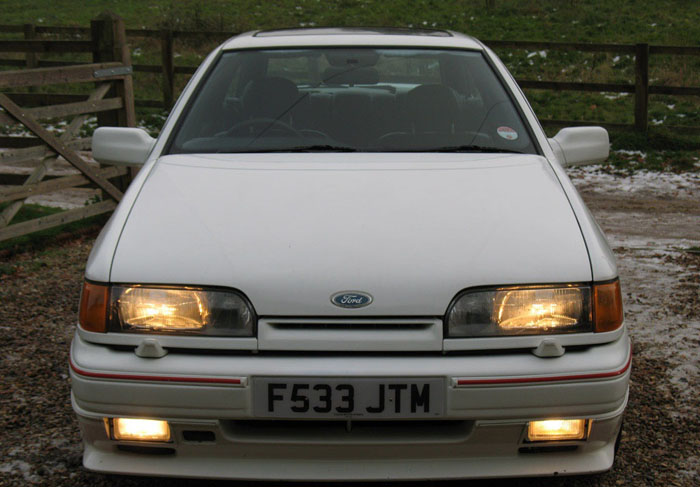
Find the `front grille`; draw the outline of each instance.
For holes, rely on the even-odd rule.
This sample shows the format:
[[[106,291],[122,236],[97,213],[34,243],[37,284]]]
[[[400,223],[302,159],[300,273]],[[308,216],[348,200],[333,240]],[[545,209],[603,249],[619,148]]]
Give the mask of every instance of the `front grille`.
[[[317,329],[340,330],[420,330],[431,326],[431,323],[377,323],[369,321],[365,323],[326,322],[317,322],[311,323],[305,322],[270,323],[275,327],[282,329],[312,330]]]
[[[262,351],[270,350],[279,351],[352,351],[379,352],[402,351],[406,352],[421,351],[442,351],[442,320],[438,318],[422,317],[374,318],[373,317],[351,318],[325,317],[270,317],[264,316],[258,320],[258,348]]]

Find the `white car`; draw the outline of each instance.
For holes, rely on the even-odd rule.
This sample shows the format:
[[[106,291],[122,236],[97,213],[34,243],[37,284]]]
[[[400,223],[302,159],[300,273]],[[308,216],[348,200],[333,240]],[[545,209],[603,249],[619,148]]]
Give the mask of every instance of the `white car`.
[[[243,479],[328,480],[431,479],[579,474],[610,469],[628,396],[632,346],[624,325],[617,269],[608,243],[561,167],[608,157],[608,132],[598,127],[567,128],[548,140],[524,96],[501,61],[479,41],[456,32],[389,29],[298,29],[254,32],[232,38],[210,54],[188,84],[157,140],[134,128],[98,128],[93,137],[94,158],[108,164],[144,164],[94,246],[87,265],[78,326],[70,354],[73,405],[84,439],[84,465],[90,470],[130,474]]]

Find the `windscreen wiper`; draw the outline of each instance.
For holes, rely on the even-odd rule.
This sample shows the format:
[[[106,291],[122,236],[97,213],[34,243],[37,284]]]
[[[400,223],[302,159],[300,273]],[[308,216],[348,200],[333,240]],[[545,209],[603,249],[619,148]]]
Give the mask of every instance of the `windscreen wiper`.
[[[277,152],[284,153],[293,153],[297,152],[301,153],[308,152],[357,152],[358,149],[351,147],[326,144],[316,144],[312,145],[296,146],[283,148],[257,149],[244,150],[243,152],[247,153],[251,152],[256,153],[273,153]]]
[[[421,152],[475,152],[498,153],[505,153],[524,154],[523,152],[509,149],[505,149],[478,145],[459,145],[455,146],[445,146],[429,148],[422,148],[410,151]]]

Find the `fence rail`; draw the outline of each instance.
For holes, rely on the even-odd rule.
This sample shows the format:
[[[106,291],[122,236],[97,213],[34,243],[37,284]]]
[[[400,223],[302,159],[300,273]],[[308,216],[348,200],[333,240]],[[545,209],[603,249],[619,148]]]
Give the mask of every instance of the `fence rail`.
[[[542,119],[542,124],[557,126],[564,122],[574,125],[596,124],[614,128],[632,128],[640,132],[647,132],[649,123],[648,100],[651,95],[700,96],[700,87],[649,85],[649,56],[656,55],[700,56],[700,46],[671,46],[640,44],[559,42],[487,40],[485,44],[492,48],[503,49],[549,50],[629,54],[635,56],[635,83],[610,83],[570,82],[524,79],[517,80],[522,88],[540,90],[627,93],[635,94],[634,125],[593,121],[580,122]],[[238,34],[233,32],[215,31],[192,31],[145,29],[125,29],[126,38],[148,38],[160,41],[161,64],[133,64],[133,72],[161,74],[162,100],[136,100],[136,105],[141,107],[170,109],[176,98],[176,75],[192,75],[197,68],[190,66],[178,66],[174,60],[174,45],[176,39],[209,39],[222,41]],[[26,52],[26,59],[0,59],[0,65],[9,66],[58,67],[74,63],[36,59],[37,53],[50,53],[73,49],[86,52],[93,49],[91,41],[74,40],[50,41],[36,39],[39,35],[54,36],[91,37],[91,28],[84,27],[24,25],[0,25],[0,33],[15,33],[24,35],[24,41],[0,41],[0,52]],[[688,134],[700,134],[700,127],[682,126],[667,127]]]

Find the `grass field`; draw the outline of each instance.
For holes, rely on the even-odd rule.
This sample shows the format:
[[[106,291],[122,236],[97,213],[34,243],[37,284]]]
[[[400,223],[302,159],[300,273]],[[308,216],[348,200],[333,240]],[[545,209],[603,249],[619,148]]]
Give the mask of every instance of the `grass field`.
[[[273,1],[247,0],[94,0],[87,2],[60,0],[0,0],[1,23],[85,26],[103,10],[112,10],[123,17],[128,28],[164,28],[237,32],[255,29],[302,26],[345,25],[369,25],[444,28],[466,32],[484,40],[526,40],[613,43],[645,43],[667,45],[700,45],[700,0],[494,0],[495,7],[489,8],[485,0],[277,0]],[[613,168],[630,170],[635,168],[683,170],[699,170],[692,151],[700,147],[700,138],[682,137],[666,126],[700,126],[700,98],[656,95],[649,99],[650,138],[613,133],[614,148],[640,150],[649,154],[640,161],[628,154],[618,153],[611,158]],[[634,56],[612,53],[584,53],[573,51],[537,51],[498,49],[498,53],[517,78],[610,83],[634,83]],[[539,117],[545,119],[586,120],[613,123],[633,123],[634,96],[629,94],[527,90],[527,95]],[[650,58],[650,82],[657,85],[700,86],[700,57],[655,55]],[[196,66],[217,41],[178,40],[175,44],[175,60],[178,65]],[[133,63],[160,64],[159,43],[154,39],[130,38]],[[134,77],[138,99],[160,99],[160,76],[139,72]],[[161,113],[142,111],[143,125],[156,133],[164,119]],[[187,76],[177,75],[176,84],[181,89],[186,82]],[[89,61],[89,54],[80,59]]]
[[[495,8],[487,8],[485,0],[278,0],[272,1],[250,0],[93,0],[86,2],[71,0],[1,0],[2,23],[34,23],[84,25],[106,8],[122,16],[130,28],[169,27],[192,30],[214,30],[237,31],[305,25],[369,25],[430,27],[460,30],[487,39],[543,40],[558,41],[563,39],[593,42],[644,42],[660,44],[697,44],[700,37],[700,4],[695,0],[494,0]]]

